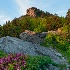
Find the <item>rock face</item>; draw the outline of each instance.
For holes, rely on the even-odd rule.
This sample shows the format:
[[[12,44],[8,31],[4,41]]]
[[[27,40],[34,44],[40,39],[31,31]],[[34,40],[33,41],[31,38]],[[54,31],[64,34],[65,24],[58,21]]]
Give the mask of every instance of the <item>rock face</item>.
[[[37,7],[32,7],[26,10],[26,15],[30,16],[31,17],[35,17],[33,18],[38,17],[42,17],[50,15],[53,15],[48,12],[45,12],[41,10],[36,8]]]
[[[19,53],[33,55],[37,55],[35,52],[35,50],[32,43],[26,42],[25,42],[22,40],[14,37],[10,37],[8,36],[6,37],[0,38],[0,49],[7,53],[7,54],[12,53]]]
[[[21,33],[20,36],[21,39],[26,41],[38,44],[41,44],[44,40],[45,36],[46,38],[47,32],[37,33],[27,30],[24,31],[26,32]]]
[[[37,8],[31,8],[27,9],[26,13],[27,11],[26,15],[29,15],[31,17],[36,17],[35,9]]]
[[[64,63],[68,66],[67,62],[64,58],[60,53],[56,52],[57,51],[51,48],[47,48],[42,46],[38,44],[34,44],[30,42],[24,41],[20,39],[13,37],[6,36],[8,37],[4,37],[0,38],[0,50],[2,50],[6,53],[9,54],[14,53],[18,53],[27,54],[32,56],[41,55],[46,56],[50,56],[51,59],[58,64],[60,64]],[[52,70],[56,70],[54,69],[52,69]],[[57,68],[57,70],[58,70],[58,69]],[[51,70],[51,69],[50,69],[50,70]]]

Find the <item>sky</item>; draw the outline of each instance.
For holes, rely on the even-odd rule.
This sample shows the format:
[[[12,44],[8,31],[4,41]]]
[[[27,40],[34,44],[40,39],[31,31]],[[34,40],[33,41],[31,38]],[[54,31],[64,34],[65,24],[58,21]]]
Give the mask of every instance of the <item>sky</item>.
[[[26,14],[26,10],[31,7],[35,7],[46,12],[46,11],[50,13],[55,14],[55,13],[59,15],[57,16],[66,16],[66,14],[68,10],[70,7],[70,0],[0,0],[0,25],[6,24],[5,23],[5,22],[10,20],[10,21],[14,19],[16,17],[17,18],[21,16]]]

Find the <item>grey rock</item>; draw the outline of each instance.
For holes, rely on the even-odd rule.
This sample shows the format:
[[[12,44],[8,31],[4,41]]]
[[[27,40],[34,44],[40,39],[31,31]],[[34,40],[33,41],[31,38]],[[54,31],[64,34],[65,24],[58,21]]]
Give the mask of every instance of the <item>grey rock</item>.
[[[50,56],[51,59],[58,64],[66,64],[68,68],[68,64],[65,58],[60,58],[58,55],[54,54],[58,52],[56,51],[52,48],[48,48],[44,47],[39,44],[34,43],[25,41],[14,37],[6,36],[8,37],[4,37],[0,38],[0,50],[2,50],[6,53],[9,54],[13,53],[12,54],[16,53],[20,53],[29,55],[33,56],[40,55],[46,56]],[[55,51],[55,52],[54,53],[54,51]]]
[[[34,47],[33,46],[32,48],[33,44],[28,42],[24,42],[23,40],[13,37],[2,37],[4,38],[0,38],[0,49],[9,54],[10,53],[19,53],[32,55],[36,55]]]
[[[61,70],[55,66],[54,66],[51,64],[49,64],[48,70]]]
[[[45,37],[46,37],[47,33],[48,32],[37,33],[27,30],[24,31],[26,32],[21,33],[19,37],[23,40],[30,42],[39,44],[43,42]]]
[[[55,52],[56,55],[60,57],[62,57],[62,54],[58,53]]]

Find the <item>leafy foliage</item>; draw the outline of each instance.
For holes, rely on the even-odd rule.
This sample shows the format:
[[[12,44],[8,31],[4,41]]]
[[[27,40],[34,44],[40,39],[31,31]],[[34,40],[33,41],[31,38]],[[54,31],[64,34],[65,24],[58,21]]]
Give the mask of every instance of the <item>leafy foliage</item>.
[[[34,18],[26,15],[22,16],[18,18],[15,18],[11,21],[7,21],[5,22],[7,23],[2,26],[0,26],[0,37],[6,36],[10,35],[9,36],[19,37],[19,34],[23,32],[25,30],[29,30],[37,32],[43,32],[51,30],[57,30],[58,28],[65,27],[67,24],[68,26],[66,27],[70,28],[70,19],[69,21],[70,17],[70,10],[68,10],[66,17],[61,17],[63,16],[59,17],[57,14],[53,14],[55,15],[48,13],[50,12],[45,12],[40,10],[34,7],[31,8],[35,9],[34,8],[36,9],[35,13],[36,12],[37,17]],[[70,34],[70,30],[69,28],[69,32]]]
[[[6,55],[8,56],[3,55],[3,51],[1,55],[2,55],[4,56],[0,58],[0,69],[4,69],[2,70],[6,69],[11,70],[17,70],[15,69],[21,70],[19,69],[24,70],[39,70],[41,68],[44,70],[46,70],[46,66],[47,68],[49,64],[52,64],[54,66],[58,66],[56,63],[52,62],[52,61],[49,57],[45,56],[31,56],[19,54],[14,54]],[[0,53],[1,53],[1,52],[0,51]]]
[[[50,58],[46,56],[29,56],[27,61],[25,70],[39,70],[41,68],[44,70],[46,70],[46,67],[48,67],[48,64],[53,64],[51,65],[57,66],[57,64],[53,62],[52,62]]]
[[[0,69],[3,70],[8,69],[6,70],[10,69],[8,70],[14,70],[12,69],[16,70],[18,70],[16,69],[20,70],[20,69],[23,65],[23,68],[26,64],[26,62],[24,58],[26,58],[21,54],[17,54],[13,55],[11,54],[6,57],[1,58],[0,61]]]
[[[69,49],[70,43],[67,41],[68,40],[60,36],[55,34],[55,35],[51,33],[50,34],[49,33],[47,37],[46,35],[45,42],[42,44],[46,46],[50,45],[48,46],[53,46],[55,48],[62,49],[60,50],[67,51]]]
[[[0,37],[6,36],[10,36],[19,37],[19,34],[23,32],[25,30],[29,30],[37,32],[45,32],[49,30],[56,30],[61,27],[63,26],[64,22],[63,20],[65,20],[65,17],[62,21],[61,19],[64,17],[60,17],[53,15],[49,15],[51,16],[38,17],[34,18],[29,16],[22,16],[18,18],[13,19],[10,23],[10,21],[6,22],[8,21],[5,22],[7,23],[2,26],[0,26]]]
[[[65,24],[61,29],[61,32],[59,33],[54,34],[50,33],[46,36],[44,43],[42,45],[50,47],[48,46],[50,46],[54,48],[55,48],[64,55],[65,55],[65,56],[68,60],[70,63],[70,30],[69,25]]]
[[[0,50],[0,58],[5,57],[3,56],[7,56],[7,54]]]

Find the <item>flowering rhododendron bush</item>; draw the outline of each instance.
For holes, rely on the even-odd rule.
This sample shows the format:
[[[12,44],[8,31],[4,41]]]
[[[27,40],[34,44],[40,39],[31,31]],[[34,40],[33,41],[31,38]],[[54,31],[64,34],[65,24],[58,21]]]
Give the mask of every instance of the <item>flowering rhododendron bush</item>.
[[[21,54],[16,54],[12,55],[14,54],[10,54],[6,57],[0,58],[0,70],[20,70],[22,66],[24,68],[26,65],[26,61],[25,60],[26,56]]]

